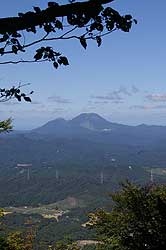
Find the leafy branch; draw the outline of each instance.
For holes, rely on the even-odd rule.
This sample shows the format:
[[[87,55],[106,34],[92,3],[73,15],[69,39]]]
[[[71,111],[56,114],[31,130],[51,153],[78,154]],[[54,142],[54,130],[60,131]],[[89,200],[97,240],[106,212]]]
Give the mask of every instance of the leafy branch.
[[[10,118],[6,119],[8,120],[0,121],[0,133],[4,132],[8,132],[12,131],[13,126],[12,125],[12,119]]]
[[[32,91],[28,94],[23,93],[20,89],[25,86],[29,85],[29,83],[27,84],[23,84],[19,83],[19,85],[15,87],[14,85],[11,89],[10,87],[10,89],[0,88],[0,102],[5,102],[15,98],[16,99],[17,99],[20,103],[22,99],[27,102],[31,102],[31,98],[29,96],[33,94],[33,91]]]
[[[59,5],[55,2],[48,2],[48,6],[45,10],[41,10],[39,7],[35,6],[33,11],[18,14],[19,17],[4,18],[0,19],[0,42],[2,46],[0,49],[0,55],[3,56],[9,54],[15,54],[24,53],[28,48],[41,43],[59,40],[64,40],[77,39],[86,50],[88,40],[96,40],[98,47],[102,45],[102,38],[116,30],[120,30],[124,32],[129,32],[133,24],[138,22],[130,15],[121,15],[115,10],[110,7],[104,8],[103,4],[111,3],[113,0],[97,0],[99,1],[89,0],[91,1],[80,2],[70,1],[70,4],[63,5]],[[29,62],[40,62],[51,61],[56,69],[60,65],[69,65],[67,57],[61,55],[61,53],[57,52],[50,46],[37,48],[34,60],[30,59],[23,59],[15,61],[7,60],[0,63],[3,64],[13,63],[13,64]],[[33,32],[36,36],[40,28],[44,32],[43,36],[29,43],[25,44],[25,34],[19,31]],[[59,20],[61,16],[62,20]],[[4,27],[1,27],[2,23]]]

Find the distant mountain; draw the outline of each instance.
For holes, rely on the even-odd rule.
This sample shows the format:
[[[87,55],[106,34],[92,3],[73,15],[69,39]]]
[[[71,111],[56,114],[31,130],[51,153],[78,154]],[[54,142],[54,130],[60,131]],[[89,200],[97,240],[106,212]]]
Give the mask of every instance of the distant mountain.
[[[52,134],[62,132],[63,134],[63,132],[68,126],[68,121],[66,121],[66,120],[62,118],[59,118],[48,122],[42,126],[32,130],[31,132],[35,132],[45,134]]]
[[[145,171],[145,167],[151,168],[152,167],[166,167],[166,156],[165,152],[166,146],[166,126],[149,126],[144,124],[137,126],[129,126],[108,121],[99,115],[94,113],[83,113],[70,120],[66,120],[62,118],[57,119],[48,122],[42,126],[27,132],[17,132],[6,135],[4,134],[0,136],[0,203],[5,205],[8,200],[11,206],[15,201],[15,197],[19,197],[18,204],[25,204],[27,201],[30,205],[33,196],[34,205],[42,201],[47,202],[54,202],[60,199],[64,199],[68,196],[73,196],[73,193],[79,194],[78,199],[83,194],[87,197],[86,190],[89,185],[89,192],[95,192],[94,197],[102,195],[97,191],[100,184],[101,170],[108,171],[107,179],[108,191],[120,177],[127,178],[131,175],[135,179],[144,177],[149,178],[150,174]],[[27,183],[26,179],[27,175],[25,170],[20,171],[16,169],[17,163],[32,163],[31,176],[31,184]],[[56,170],[60,173],[61,178],[56,182],[58,178]],[[39,195],[42,185],[44,190]],[[21,188],[19,183],[24,186],[25,189]],[[132,170],[127,167],[132,165]],[[25,192],[27,196],[21,195]],[[106,191],[104,186],[103,191]]]
[[[103,163],[103,159],[109,164],[111,158],[118,158],[119,164],[124,165],[132,163],[138,165],[156,165],[165,166],[166,158],[165,154],[166,142],[166,126],[149,126],[144,124],[137,126],[129,126],[108,121],[96,113],[83,113],[70,120],[59,118],[48,122],[42,126],[27,132],[19,133],[15,132],[8,135],[3,134],[0,138],[0,166],[14,164],[17,162],[32,162],[37,165],[45,161],[50,162],[54,162],[57,164],[66,164],[70,163],[83,165],[94,165]]]
[[[107,130],[111,130],[112,125],[111,122],[110,122],[106,120],[102,117],[99,115],[95,113],[83,113],[78,116],[74,118],[70,121],[70,124],[77,126],[78,126],[91,130],[96,130],[94,131],[100,130],[98,131]]]
[[[135,145],[133,146],[142,145],[147,145],[151,146],[161,142],[165,141],[166,127],[164,126],[156,126],[152,125],[150,126],[143,124],[136,126],[130,126],[111,122],[105,119],[99,115],[95,113],[83,113],[70,120],[66,120],[62,118],[59,118],[48,122],[42,126],[31,131],[29,131],[29,135],[31,139],[38,138],[42,139],[43,135],[46,138],[50,137],[72,139],[82,139],[98,143],[125,145]]]
[[[95,134],[92,132],[110,132],[113,130],[120,129],[118,128],[125,129],[129,127],[129,126],[124,125],[120,124],[112,123],[108,121],[99,115],[95,113],[83,113],[70,120],[65,120],[61,118],[50,121],[42,126],[38,128],[32,130],[31,132],[41,134],[50,134],[55,135],[59,137],[72,136],[83,136],[91,134]]]
[[[151,147],[157,144],[165,145],[166,137],[166,126],[162,126],[148,125],[143,124],[136,126],[130,126],[111,122],[105,119],[99,115],[95,113],[83,113],[70,120],[66,120],[62,118],[59,118],[48,122],[42,126],[37,128],[30,131],[16,131],[11,133],[7,135],[3,133],[0,137],[3,138],[19,137],[23,136],[32,140],[43,139],[49,140],[54,138],[73,139],[81,139],[86,140],[97,143],[101,143],[115,145],[132,145],[136,146],[140,145],[143,146],[147,145]]]

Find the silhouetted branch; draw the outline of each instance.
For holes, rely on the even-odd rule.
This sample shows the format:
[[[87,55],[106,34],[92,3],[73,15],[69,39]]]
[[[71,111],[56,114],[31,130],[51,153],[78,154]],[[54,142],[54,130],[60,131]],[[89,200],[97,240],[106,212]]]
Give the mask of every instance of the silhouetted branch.
[[[47,59],[38,61],[34,60],[24,60],[12,61],[8,61],[0,62],[0,65],[11,64],[27,63],[34,63],[45,62],[49,60]]]
[[[94,13],[94,12],[98,13],[101,9],[101,5],[113,2],[113,0],[97,0],[99,1],[93,0],[95,1],[78,2],[70,4],[62,5],[61,6],[57,4],[54,5],[38,12],[28,12],[22,16],[18,17],[14,17],[2,18],[0,20],[0,34],[11,33],[23,30],[25,30],[34,26],[39,26],[44,23],[48,23],[53,21],[58,17],[64,17],[72,14],[87,13]]]
[[[102,38],[116,30],[120,30],[124,32],[129,32],[133,24],[138,22],[129,15],[121,15],[115,10],[110,7],[103,8],[103,4],[111,3],[114,0],[88,0],[90,1],[76,2],[64,5],[61,6],[54,2],[48,2],[48,8],[42,10],[38,7],[34,7],[34,11],[30,11],[26,13],[18,13],[19,17],[0,18],[0,34],[2,33],[0,40],[1,47],[0,48],[0,55],[2,56],[8,54],[17,54],[20,52],[26,52],[26,49],[30,47],[44,42],[60,40],[64,40],[77,39],[85,50],[87,47],[87,41],[91,39],[97,42],[98,48],[102,43]],[[36,54],[33,56],[34,60],[24,59],[15,61],[7,60],[0,63],[1,64],[6,64],[11,63],[15,64],[29,62],[34,62],[53,61],[53,66],[57,69],[61,65],[69,65],[67,58],[63,56],[51,47],[47,45],[47,47],[41,47],[36,50]],[[24,33],[21,35],[19,31],[25,30],[28,32],[32,32],[36,34],[40,27],[45,34],[41,37],[39,37],[35,40],[33,40],[26,44]],[[66,17],[64,25],[63,23],[63,17]],[[58,17],[62,17],[62,21],[56,18]],[[61,34],[57,34],[59,30]],[[72,27],[69,29],[66,27]]]
[[[30,85],[30,83],[23,84],[19,83],[18,86],[14,86],[11,88],[10,89],[0,88],[0,102],[6,102],[12,99],[16,99],[20,102],[23,98],[26,102],[31,102],[31,100],[29,96],[27,96],[33,94],[33,91],[31,91],[31,92],[27,94],[23,93],[19,90],[23,87]]]
[[[63,37],[70,33],[74,31],[77,27],[76,25],[75,27],[70,30],[66,32],[62,35],[61,36],[48,39],[45,38],[49,35],[48,34],[46,35],[42,38],[26,45],[22,47],[25,48],[26,48],[39,43],[43,41],[44,41],[59,40],[65,38]]]
[[[27,48],[31,46],[35,45],[44,41],[48,41],[55,40],[65,39],[64,37],[68,34],[72,32],[76,29],[77,29],[77,26],[76,26],[70,30],[66,32],[62,35],[61,36],[47,39],[45,38],[48,37],[49,34],[44,35],[43,37],[28,44],[23,45],[22,48],[23,49]],[[11,54],[14,52],[11,50],[9,51],[5,51],[4,54]],[[73,37],[77,38],[76,36],[72,36],[71,38],[75,38]],[[1,64],[7,64],[5,63],[0,63]],[[71,39],[69,38],[71,37],[67,38],[67,39]],[[19,62],[21,62],[20,60]],[[25,38],[24,39],[25,41]]]

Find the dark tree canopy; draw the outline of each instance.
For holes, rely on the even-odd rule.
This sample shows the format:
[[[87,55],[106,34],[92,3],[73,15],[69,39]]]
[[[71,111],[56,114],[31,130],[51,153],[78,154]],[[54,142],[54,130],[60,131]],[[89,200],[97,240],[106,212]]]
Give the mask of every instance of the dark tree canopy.
[[[123,189],[119,192],[111,195],[114,202],[111,212],[100,210],[90,215],[89,226],[96,229],[99,239],[103,244],[101,246],[102,249],[127,250],[164,250],[166,245],[166,185],[139,187],[141,186],[136,186],[130,183],[126,183],[128,184],[123,185]]]

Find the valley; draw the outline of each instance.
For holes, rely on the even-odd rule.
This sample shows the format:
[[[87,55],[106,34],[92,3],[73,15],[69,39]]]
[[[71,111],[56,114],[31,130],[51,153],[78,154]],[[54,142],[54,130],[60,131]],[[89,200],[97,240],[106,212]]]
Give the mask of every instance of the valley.
[[[8,134],[4,134],[0,136],[0,206],[5,210],[5,215],[2,220],[2,226],[3,231],[17,230],[26,231],[30,226],[36,231],[36,246],[42,241],[41,250],[47,245],[62,239],[67,236],[75,240],[95,240],[94,232],[87,229],[84,225],[88,219],[88,214],[100,208],[105,208],[110,210],[112,202],[109,195],[112,192],[117,191],[120,187],[120,183],[128,180],[134,183],[139,184],[165,183],[166,179],[166,156],[165,152],[166,140],[165,132],[166,127],[158,126],[148,126],[144,125],[136,126],[129,126],[110,122],[96,114],[86,114],[84,113],[71,120],[58,119],[51,121],[39,128],[29,131],[24,132],[18,131]]]

